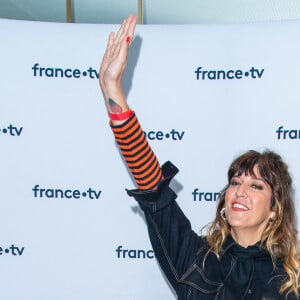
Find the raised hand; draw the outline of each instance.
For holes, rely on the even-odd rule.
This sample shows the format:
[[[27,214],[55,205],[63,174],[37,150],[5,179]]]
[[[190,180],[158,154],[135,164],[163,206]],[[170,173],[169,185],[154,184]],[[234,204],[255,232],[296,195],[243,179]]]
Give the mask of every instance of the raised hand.
[[[99,75],[99,82],[105,101],[108,111],[112,113],[120,113],[129,109],[121,86],[122,76],[126,67],[128,52],[130,44],[133,38],[136,24],[136,18],[132,13],[123,22],[116,35],[112,32],[110,33],[105,54],[104,54],[100,68]]]

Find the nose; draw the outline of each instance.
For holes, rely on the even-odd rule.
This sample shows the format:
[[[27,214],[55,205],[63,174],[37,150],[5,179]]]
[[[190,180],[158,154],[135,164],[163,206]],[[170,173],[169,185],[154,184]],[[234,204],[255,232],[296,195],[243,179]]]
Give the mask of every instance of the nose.
[[[236,195],[239,197],[247,196],[245,195],[247,194],[245,185],[241,184],[240,184],[236,190]]]

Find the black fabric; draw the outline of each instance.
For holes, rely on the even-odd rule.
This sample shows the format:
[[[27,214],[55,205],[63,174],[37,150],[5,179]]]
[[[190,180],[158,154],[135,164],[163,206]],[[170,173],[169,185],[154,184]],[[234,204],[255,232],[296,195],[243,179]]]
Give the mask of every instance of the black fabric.
[[[191,224],[182,211],[175,200],[177,196],[168,185],[178,170],[172,163],[168,162],[162,167],[165,180],[160,184],[158,190],[145,192],[137,190],[127,191],[128,194],[136,199],[145,214],[151,243],[157,259],[163,271],[176,292],[179,300],[281,300],[293,300],[298,299],[294,294],[290,294],[287,298],[279,293],[279,288],[282,282],[286,277],[280,261],[275,262],[275,268],[268,252],[257,244],[244,248],[237,244],[232,237],[228,236],[223,246],[223,250],[219,259],[211,252],[207,255],[209,247],[204,237],[198,236],[191,228]]]

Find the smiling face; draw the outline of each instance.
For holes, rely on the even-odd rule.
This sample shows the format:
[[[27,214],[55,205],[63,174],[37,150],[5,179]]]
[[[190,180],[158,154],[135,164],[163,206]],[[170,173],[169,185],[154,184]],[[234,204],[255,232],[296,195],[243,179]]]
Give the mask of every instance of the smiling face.
[[[225,195],[225,204],[226,218],[230,226],[232,236],[239,244],[253,244],[260,240],[261,236],[269,221],[274,217],[274,213],[271,209],[272,190],[269,184],[263,180],[259,173],[257,166],[254,166],[253,171],[254,175],[242,173],[241,175],[235,174],[231,179]]]

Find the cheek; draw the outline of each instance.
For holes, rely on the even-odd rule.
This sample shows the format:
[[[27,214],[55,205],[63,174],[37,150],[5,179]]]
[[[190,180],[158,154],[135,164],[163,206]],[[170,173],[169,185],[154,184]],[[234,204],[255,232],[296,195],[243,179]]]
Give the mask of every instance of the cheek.
[[[263,213],[268,214],[271,212],[271,198],[269,197],[262,197],[255,199],[255,201],[253,203],[255,207],[255,210],[259,212],[259,211]]]
[[[229,187],[226,191],[225,194],[225,203],[229,201],[230,201],[230,200],[233,196],[234,192],[232,188]]]
[[[231,203],[233,202],[232,199],[232,194],[230,192],[226,192],[224,199],[225,199],[224,204],[223,206],[227,209],[225,210],[229,210],[231,207]]]

